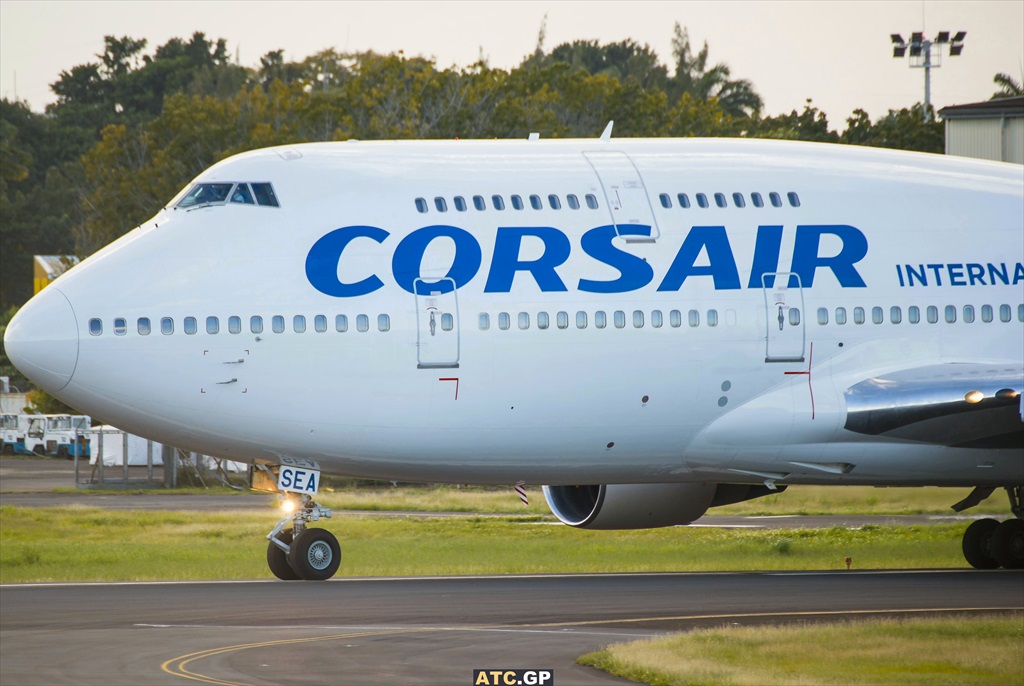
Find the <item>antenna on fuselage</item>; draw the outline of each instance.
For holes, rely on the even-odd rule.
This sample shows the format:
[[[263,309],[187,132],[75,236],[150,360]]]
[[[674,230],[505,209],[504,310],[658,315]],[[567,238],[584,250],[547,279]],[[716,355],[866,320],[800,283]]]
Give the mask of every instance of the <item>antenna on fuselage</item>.
[[[614,120],[610,120],[604,130],[600,137],[600,140],[610,140],[613,127],[614,123]]]

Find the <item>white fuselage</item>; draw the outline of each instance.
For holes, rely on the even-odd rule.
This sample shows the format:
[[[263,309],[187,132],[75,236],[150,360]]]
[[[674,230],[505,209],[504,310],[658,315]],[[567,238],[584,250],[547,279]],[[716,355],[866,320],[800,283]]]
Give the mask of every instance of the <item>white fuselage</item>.
[[[281,207],[224,203],[185,209],[171,206],[64,275],[48,289],[52,308],[73,310],[75,359],[37,380],[66,403],[121,428],[192,450],[243,461],[315,460],[324,471],[364,477],[473,483],[638,483],[680,481],[973,485],[1024,483],[1024,458],[1018,448],[965,448],[847,430],[849,388],[885,374],[952,363],[993,366],[1016,378],[1024,362],[1024,180],[1021,167],[908,153],[771,141],[625,139],[602,141],[345,143],[304,145],[239,154],[202,173],[194,183],[270,182]],[[149,319],[151,333],[140,334],[139,319]]]

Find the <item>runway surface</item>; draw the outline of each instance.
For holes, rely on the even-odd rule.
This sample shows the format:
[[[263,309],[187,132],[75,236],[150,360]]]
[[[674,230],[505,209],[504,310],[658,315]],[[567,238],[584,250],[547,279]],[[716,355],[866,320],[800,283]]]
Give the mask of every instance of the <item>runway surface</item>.
[[[373,579],[340,579],[322,583],[264,581],[189,583],[7,585],[0,587],[0,684],[15,686],[39,684],[350,684],[371,686],[377,684],[471,685],[473,668],[553,668],[556,685],[628,683],[574,663],[578,656],[612,643],[693,627],[788,621],[803,621],[949,610],[1024,609],[1024,572],[912,571],[726,574],[661,574]]]

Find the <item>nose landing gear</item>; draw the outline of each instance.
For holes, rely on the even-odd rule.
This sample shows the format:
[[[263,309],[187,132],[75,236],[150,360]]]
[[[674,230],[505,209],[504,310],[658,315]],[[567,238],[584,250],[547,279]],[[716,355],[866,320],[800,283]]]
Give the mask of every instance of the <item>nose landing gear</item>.
[[[335,536],[325,529],[307,527],[308,523],[318,521],[321,517],[330,518],[332,514],[331,510],[316,504],[308,494],[282,493],[282,501],[287,512],[266,537],[268,539],[267,562],[272,573],[281,580],[325,580],[331,578],[338,570],[341,560],[340,546]]]

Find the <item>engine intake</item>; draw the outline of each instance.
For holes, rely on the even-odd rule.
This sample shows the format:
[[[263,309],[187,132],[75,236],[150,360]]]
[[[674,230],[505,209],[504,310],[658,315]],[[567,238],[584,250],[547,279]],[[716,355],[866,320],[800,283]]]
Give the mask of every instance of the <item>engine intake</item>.
[[[698,483],[669,483],[665,484],[623,484],[568,486],[543,486],[547,505],[560,521],[573,527],[600,530],[654,528],[688,524],[700,518],[711,507],[729,504],[767,495],[773,492],[761,485]],[[784,490],[785,486],[779,486],[778,491]]]

